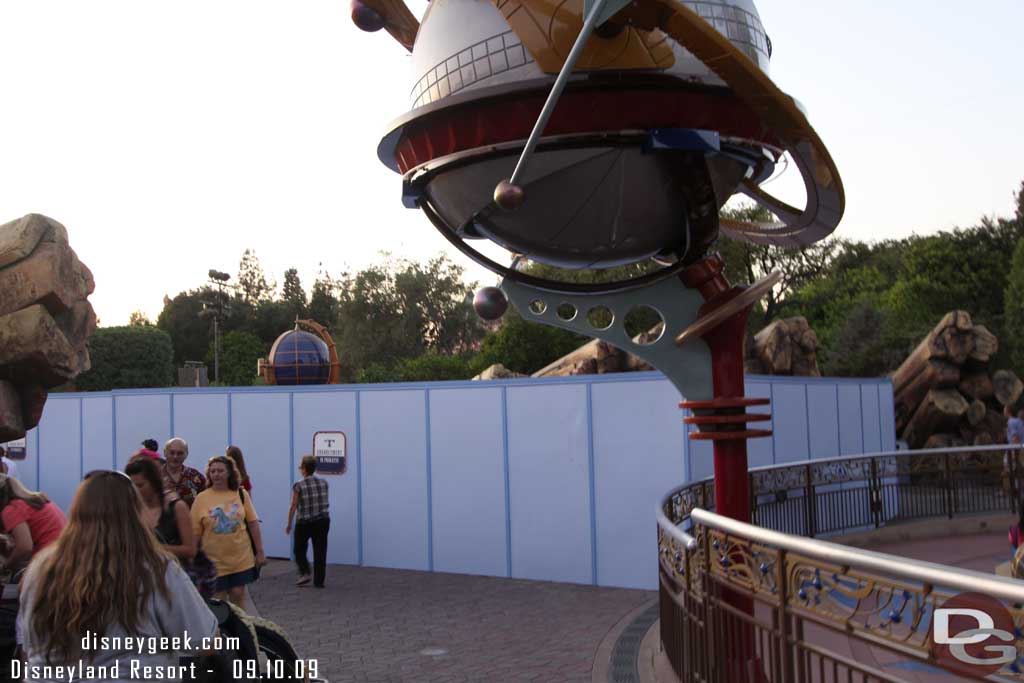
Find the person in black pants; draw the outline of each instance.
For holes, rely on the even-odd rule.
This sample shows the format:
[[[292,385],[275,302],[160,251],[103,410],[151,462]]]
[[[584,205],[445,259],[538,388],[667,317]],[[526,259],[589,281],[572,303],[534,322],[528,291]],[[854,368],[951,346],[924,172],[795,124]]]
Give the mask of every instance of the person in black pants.
[[[299,572],[299,576],[296,585],[303,586],[310,584],[311,577],[315,587],[324,588],[328,535],[330,523],[329,512],[328,483],[315,475],[317,463],[314,456],[304,456],[299,467],[304,479],[293,484],[293,489],[286,530],[287,535],[291,533],[293,520],[297,512],[294,540],[294,553]],[[312,539],[314,562],[312,578],[307,558],[307,546]]]

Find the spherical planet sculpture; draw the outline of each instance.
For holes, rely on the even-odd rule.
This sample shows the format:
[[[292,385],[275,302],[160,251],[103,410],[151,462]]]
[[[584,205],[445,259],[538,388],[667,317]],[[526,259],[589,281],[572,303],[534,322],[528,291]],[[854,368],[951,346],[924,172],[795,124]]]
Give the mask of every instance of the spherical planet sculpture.
[[[488,286],[477,291],[474,296],[473,303],[474,310],[481,319],[489,321],[497,320],[501,318],[507,310],[509,302],[507,297],[499,287]]]
[[[277,385],[305,385],[324,384],[328,382],[331,370],[331,359],[327,344],[316,335],[302,330],[294,329],[280,335],[272,346],[269,355],[269,361]]]
[[[405,205],[422,209],[446,238],[481,264],[508,278],[529,283],[530,277],[490,260],[468,243],[486,238],[525,258],[564,268],[602,268],[654,259],[664,267],[647,279],[667,276],[703,258],[721,230],[733,237],[764,244],[800,246],[822,239],[835,229],[844,211],[844,195],[837,168],[797,102],[777,88],[768,76],[771,45],[752,0],[566,0],[555,4],[531,0],[448,0],[431,2],[420,25],[400,0],[359,0],[384,20],[384,28],[413,54],[412,110],[392,124],[377,149],[380,160],[403,176]],[[787,154],[805,181],[806,206],[796,208],[768,194],[761,186]],[[720,222],[718,210],[735,193],[744,193],[779,216],[779,223]],[[536,280],[531,284],[565,292],[587,289]],[[601,285],[603,292],[637,285],[630,282]]]

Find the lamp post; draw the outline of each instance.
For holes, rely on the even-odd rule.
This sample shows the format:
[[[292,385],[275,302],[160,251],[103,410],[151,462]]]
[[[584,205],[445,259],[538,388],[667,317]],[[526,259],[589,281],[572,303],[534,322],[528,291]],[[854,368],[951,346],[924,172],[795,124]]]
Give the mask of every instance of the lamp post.
[[[214,339],[214,379],[215,383],[219,383],[219,324],[224,312],[224,293],[223,288],[231,276],[229,274],[213,269],[208,270],[209,283],[217,288],[218,295],[216,299],[215,307],[211,308],[206,308],[200,313],[200,317],[213,317]]]

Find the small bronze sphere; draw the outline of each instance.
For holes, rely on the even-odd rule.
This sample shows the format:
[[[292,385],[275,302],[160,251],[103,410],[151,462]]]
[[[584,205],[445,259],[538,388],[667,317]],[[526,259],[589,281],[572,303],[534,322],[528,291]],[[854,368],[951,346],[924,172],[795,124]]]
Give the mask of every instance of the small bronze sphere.
[[[365,4],[359,0],[352,0],[351,5],[351,14],[352,20],[357,27],[362,30],[368,32],[376,32],[383,28],[386,24],[385,18],[375,10]]]
[[[494,202],[501,208],[507,210],[513,210],[519,207],[525,199],[525,191],[521,186],[512,184],[509,180],[502,180],[496,187],[494,193]]]
[[[500,288],[489,286],[476,291],[473,301],[474,310],[481,319],[489,321],[496,320],[502,317],[508,308],[508,300],[505,294]]]

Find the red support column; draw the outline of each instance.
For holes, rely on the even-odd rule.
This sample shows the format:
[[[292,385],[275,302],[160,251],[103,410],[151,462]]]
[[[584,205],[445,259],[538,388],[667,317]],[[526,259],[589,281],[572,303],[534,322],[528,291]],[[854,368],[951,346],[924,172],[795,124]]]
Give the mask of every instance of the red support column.
[[[703,335],[712,355],[713,401],[683,401],[680,406],[694,411],[694,417],[685,419],[687,423],[701,426],[702,430],[691,435],[692,439],[712,440],[714,447],[715,508],[717,513],[744,522],[750,522],[750,496],[747,473],[747,455],[746,442],[748,438],[771,435],[769,430],[748,430],[745,423],[769,419],[769,415],[745,413],[745,406],[767,404],[767,399],[745,399],[743,346],[746,322],[750,309],[748,304]],[[719,254],[713,254],[685,270],[681,276],[685,285],[698,290],[705,299],[698,316],[703,317],[729,302],[745,290],[740,287],[730,287],[723,273],[724,263]]]
[[[743,349],[746,321],[752,304],[747,304],[702,336],[709,347],[712,359],[713,399],[704,401],[683,401],[679,407],[691,409],[695,415],[684,420],[689,424],[697,424],[702,430],[690,435],[693,440],[713,440],[715,512],[738,521],[750,522],[751,502],[749,486],[746,442],[748,438],[771,435],[769,430],[749,430],[746,423],[770,419],[770,415],[745,413],[746,406],[768,404],[768,399],[745,399]],[[741,617],[721,612],[722,623],[732,625],[721,630],[732,634],[732,642],[724,649],[727,680],[738,683],[759,683],[763,676],[755,648],[753,627]],[[742,287],[731,287],[723,274],[724,263],[717,253],[688,268],[681,276],[685,285],[699,291],[706,300],[698,315],[702,317],[727,304],[744,291]],[[722,601],[732,607],[741,615],[754,615],[751,597],[722,586]]]

